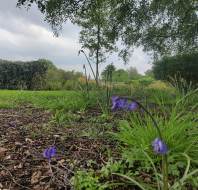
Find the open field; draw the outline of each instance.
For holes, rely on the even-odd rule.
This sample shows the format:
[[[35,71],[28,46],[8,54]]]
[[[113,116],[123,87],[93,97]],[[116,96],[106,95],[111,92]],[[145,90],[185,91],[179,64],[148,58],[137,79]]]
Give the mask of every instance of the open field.
[[[85,108],[86,104],[86,103],[83,99],[82,93],[73,91],[25,91],[4,90],[0,91],[0,108],[15,108],[19,105],[22,104],[30,104],[34,106],[39,108],[52,109],[65,109],[70,110],[81,109]]]
[[[88,100],[82,92],[68,91],[14,91],[0,90],[0,189],[11,189],[15,190],[26,189],[51,189],[74,189],[78,190],[82,189],[93,190],[114,189],[118,190],[141,189],[159,189],[162,182],[160,175],[160,157],[153,153],[151,143],[154,138],[158,135],[150,117],[145,114],[140,107],[133,111],[129,112],[119,110],[115,112],[109,111],[105,107],[104,92],[90,92],[90,97]],[[135,90],[132,95],[148,109],[157,122],[169,149],[169,181],[170,189],[180,189],[180,182],[184,189],[198,189],[198,173],[197,169],[198,163],[198,143],[197,118],[198,114],[197,107],[197,91],[193,91],[186,95],[160,90],[156,92],[143,90],[141,91]],[[57,151],[55,156],[47,160],[43,154],[43,151],[51,146],[55,146]]]

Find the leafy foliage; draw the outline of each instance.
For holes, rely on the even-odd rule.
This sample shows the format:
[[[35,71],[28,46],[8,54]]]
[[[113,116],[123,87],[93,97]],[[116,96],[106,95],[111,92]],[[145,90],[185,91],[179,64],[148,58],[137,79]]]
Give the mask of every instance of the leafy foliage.
[[[83,76],[83,74],[79,72],[71,71],[65,71],[61,69],[58,69],[55,67],[47,70],[46,74],[44,77],[45,85],[43,88],[43,89],[48,90],[58,90],[65,89],[67,90],[78,89],[78,79]]]
[[[0,60],[0,88],[11,89],[37,89],[42,88],[44,75],[49,67],[52,67],[52,63],[46,60],[41,60],[29,62],[9,62],[11,61]]]
[[[92,171],[88,172],[84,171],[78,171],[72,181],[73,185],[76,190],[80,190],[84,189],[89,190],[102,190],[106,189],[105,186],[102,186],[99,181],[99,177],[95,176],[94,172]]]
[[[107,65],[106,67],[101,74],[103,80],[106,80],[106,77],[109,72],[113,73],[112,74],[112,81],[115,82],[129,82],[130,80],[142,78],[142,75],[138,73],[137,69],[133,67],[131,67],[127,70],[121,69],[115,69],[117,68],[113,65]]]
[[[168,53],[185,52],[185,51],[190,52],[197,49],[198,45],[197,37],[198,33],[197,27],[198,23],[198,16],[197,12],[198,8],[198,2],[194,0],[181,0],[172,2],[171,0],[130,0],[126,1],[118,0],[105,0],[100,2],[106,3],[108,12],[107,18],[109,18],[107,24],[110,32],[106,35],[106,42],[120,39],[125,45],[124,49],[120,52],[125,61],[131,47],[142,45],[146,51],[152,51],[156,55],[163,55]],[[47,22],[49,22],[56,35],[63,24],[69,19],[76,24],[76,18],[82,17],[84,20],[88,18],[93,21],[96,14],[89,14],[91,9],[94,7],[96,1],[86,0],[75,0],[71,1],[61,0],[18,0],[18,6],[25,5],[29,7],[34,3],[36,3],[41,12],[45,14]],[[98,11],[96,8],[95,13]]]
[[[192,84],[196,86],[198,83],[198,74],[197,76],[198,70],[198,53],[196,52],[194,53],[188,54],[184,54],[171,57],[164,57],[160,60],[153,63],[153,69],[154,75],[156,79],[165,80],[171,81],[171,78],[179,78],[180,81],[182,78],[187,81],[188,85],[192,82]]]
[[[78,82],[78,78],[82,77],[82,73],[78,72],[70,71],[66,71],[59,69],[56,68],[51,61],[40,59],[41,60],[27,62],[15,61],[17,62],[12,61],[0,60],[0,88],[3,89],[18,89],[39,90],[43,89],[48,90],[56,90],[61,89],[74,88],[75,84],[72,84],[72,88],[68,85],[68,81],[73,81]]]
[[[174,107],[170,109],[162,103],[161,106],[162,115],[159,115],[156,111],[153,113],[157,121],[167,145],[169,150],[168,156],[169,166],[169,173],[175,180],[176,183],[179,175],[181,177],[181,171],[184,171],[186,167],[189,169],[186,165],[186,156],[191,160],[191,165],[196,168],[197,162],[196,160],[198,147],[197,144],[197,134],[196,121],[197,113],[193,113],[193,111],[198,105],[192,103],[193,106],[190,110],[186,111],[187,106],[189,109],[189,102],[190,96],[196,96],[195,91],[178,100]],[[136,165],[138,162],[138,171],[142,171],[152,173],[154,178],[155,171],[154,164],[156,168],[160,167],[160,162],[159,158],[154,154],[152,150],[151,143],[157,135],[156,129],[153,125],[152,120],[148,116],[143,117],[138,114],[134,113],[131,117],[130,121],[123,121],[120,123],[119,132],[114,133],[116,138],[121,144],[123,159],[127,161],[129,165],[137,171]],[[191,172],[197,172],[195,169],[195,171],[191,170]]]

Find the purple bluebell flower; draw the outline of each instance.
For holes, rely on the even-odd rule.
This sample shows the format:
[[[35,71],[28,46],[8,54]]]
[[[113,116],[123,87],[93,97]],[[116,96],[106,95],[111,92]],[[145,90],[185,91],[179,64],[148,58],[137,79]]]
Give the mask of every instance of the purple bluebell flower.
[[[127,105],[127,100],[125,99],[123,99],[117,96],[113,96],[115,97],[112,97],[112,107],[111,108],[113,111],[118,110],[122,110],[127,108],[128,104]]]
[[[137,109],[138,108],[138,104],[135,102],[131,102],[128,106],[128,110],[131,111],[133,111]]]
[[[52,146],[44,150],[43,155],[43,157],[48,159],[49,160],[56,155],[56,147],[54,146]]]
[[[127,100],[125,99],[119,99],[118,101],[117,99],[118,109],[122,109],[120,110],[125,109],[129,106],[128,105]]]
[[[124,98],[120,98],[119,96],[113,96],[112,99],[112,105],[111,110],[115,111],[116,110],[124,110],[133,111],[137,109],[138,108],[138,104],[135,102],[133,102],[129,103],[128,100]]]
[[[168,151],[167,145],[159,138],[156,138],[152,143],[153,148],[154,152],[156,152],[158,154],[162,154],[162,155],[167,153]]]
[[[117,96],[113,96],[112,99],[112,105],[111,109],[114,110],[118,109],[119,105],[118,107],[118,103],[119,97]]]

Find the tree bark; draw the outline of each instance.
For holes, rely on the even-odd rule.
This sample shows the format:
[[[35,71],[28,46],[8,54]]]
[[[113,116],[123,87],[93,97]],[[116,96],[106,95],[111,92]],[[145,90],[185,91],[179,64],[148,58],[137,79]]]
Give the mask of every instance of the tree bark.
[[[96,58],[96,83],[98,86],[99,82],[99,61],[100,63],[99,59],[100,45],[100,26],[98,23],[97,28],[97,43]]]

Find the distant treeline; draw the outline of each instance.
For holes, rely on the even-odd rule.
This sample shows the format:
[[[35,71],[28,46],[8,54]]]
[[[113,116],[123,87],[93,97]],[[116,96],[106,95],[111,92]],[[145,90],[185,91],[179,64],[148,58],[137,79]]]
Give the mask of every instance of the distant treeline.
[[[160,60],[153,63],[153,72],[156,79],[160,80],[164,80],[169,81],[173,79],[171,78],[183,79],[187,82],[192,84],[193,86],[197,87],[198,85],[198,52],[193,52],[189,54],[184,54],[173,56],[166,56],[164,57]]]
[[[82,73],[71,71],[66,71],[59,69],[56,68],[51,61],[48,60],[42,59],[35,61],[24,62],[20,61],[11,61],[1,60],[0,58],[0,89],[16,89],[39,90],[43,89],[48,90],[55,90],[60,89],[69,88],[70,84],[77,80],[78,78],[82,76]],[[69,80],[69,85],[68,83]]]

